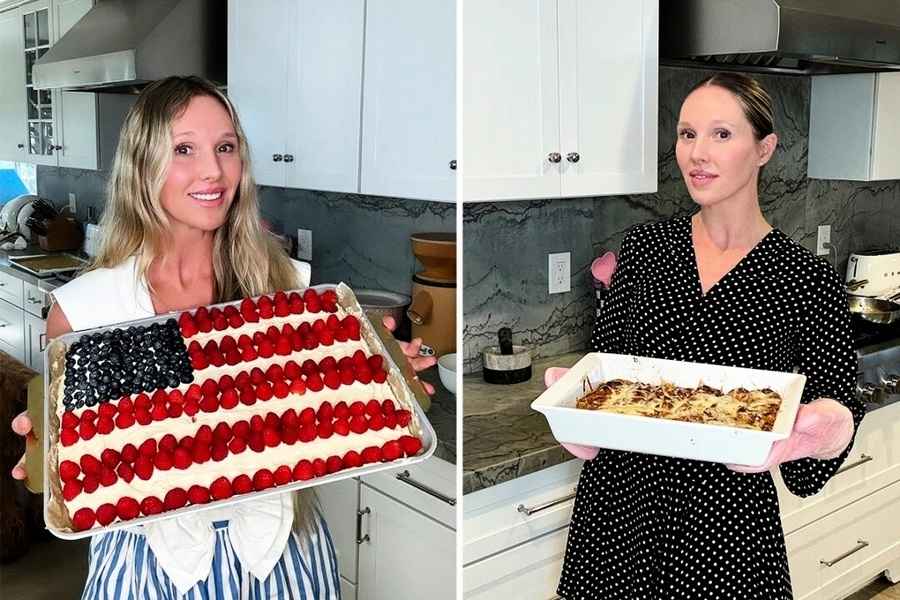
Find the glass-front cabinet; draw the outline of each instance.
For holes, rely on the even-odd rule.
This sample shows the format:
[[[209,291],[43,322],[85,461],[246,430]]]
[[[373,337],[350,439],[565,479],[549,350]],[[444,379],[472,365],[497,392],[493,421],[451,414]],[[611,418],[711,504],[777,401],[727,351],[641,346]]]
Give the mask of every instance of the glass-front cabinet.
[[[54,117],[53,94],[51,90],[38,90],[33,87],[32,73],[34,64],[50,48],[50,7],[38,5],[26,5],[22,13],[23,45],[25,64],[25,86],[27,98],[27,141],[25,150],[31,159],[36,156],[52,156],[54,152],[62,148],[54,142]]]

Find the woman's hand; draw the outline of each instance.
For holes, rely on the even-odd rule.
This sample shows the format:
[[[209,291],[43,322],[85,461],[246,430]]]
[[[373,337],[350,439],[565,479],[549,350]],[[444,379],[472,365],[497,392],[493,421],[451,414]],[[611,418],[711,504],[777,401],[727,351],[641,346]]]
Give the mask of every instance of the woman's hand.
[[[435,365],[437,361],[436,357],[432,356],[420,356],[419,353],[422,343],[422,338],[415,338],[410,342],[397,341],[414,371],[418,372],[429,368]],[[394,318],[389,316],[383,316],[383,325],[391,332],[395,331],[396,327],[396,322]],[[435,391],[432,385],[420,379],[420,381],[427,394],[432,395]]]
[[[32,430],[32,423],[26,412],[22,412],[13,419],[11,425],[13,431],[17,434],[23,436],[28,436]],[[24,454],[13,468],[11,472],[13,478],[20,480],[26,479],[26,472],[24,466],[25,456]]]
[[[561,442],[561,445],[568,451],[576,457],[585,460],[591,460],[595,458],[599,452],[599,448],[568,443]],[[570,369],[559,367],[550,367],[545,371],[544,376],[545,387],[548,388],[561,378]]]
[[[853,415],[848,408],[832,399],[820,398],[809,403],[800,406],[792,431],[789,437],[774,444],[766,461],[763,465],[756,467],[728,464],[728,468],[741,473],[757,473],[767,471],[782,463],[807,457],[822,460],[837,458],[851,441],[854,431]]]

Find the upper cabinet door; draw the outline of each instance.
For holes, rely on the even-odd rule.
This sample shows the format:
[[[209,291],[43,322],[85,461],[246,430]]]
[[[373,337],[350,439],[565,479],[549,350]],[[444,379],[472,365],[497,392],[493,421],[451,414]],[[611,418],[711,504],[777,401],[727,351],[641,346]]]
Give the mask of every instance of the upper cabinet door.
[[[295,2],[288,0],[259,0],[251,2],[228,0],[228,93],[236,108],[250,147],[254,177],[259,185],[285,186],[285,168],[284,158],[289,129],[287,110],[287,91],[288,61],[293,51],[294,18],[296,14]]]
[[[26,96],[21,78],[24,72],[25,56],[23,47],[22,20],[20,11],[13,9],[0,14],[0,60],[4,64],[0,70],[0,160],[20,161],[26,158],[25,148],[27,142],[26,113]]]
[[[97,95],[93,93],[75,92],[67,92],[54,90],[59,150],[56,151],[59,166],[96,170],[98,166],[97,115]],[[93,0],[56,0],[54,4],[54,23],[57,40],[61,37],[93,7]]]
[[[655,192],[657,187],[658,39],[658,0],[559,0],[559,62],[562,175],[562,197]]]
[[[558,37],[556,0],[465,0],[463,4],[463,83],[462,98],[463,134],[462,171],[464,175],[464,199],[468,201],[558,197],[560,193],[561,148],[560,144],[558,90]]]
[[[334,0],[329,2],[302,0],[294,4],[298,14],[293,21],[292,35],[295,46],[288,64],[289,108],[287,152],[289,162],[286,166],[288,187],[347,192],[357,192],[359,188],[359,160],[365,0]]]
[[[361,176],[361,192],[365,194],[448,201],[455,201],[455,172],[450,163],[456,159],[455,78],[456,67],[455,4],[454,0],[368,0],[366,19]]]
[[[23,45],[25,61],[24,81],[20,78],[18,84],[20,91],[26,98],[26,123],[25,162],[53,166],[58,164],[56,153],[60,144],[56,130],[56,118],[58,103],[53,90],[38,90],[33,87],[32,74],[34,63],[49,50],[50,46],[54,43],[53,20],[50,16],[51,10],[51,0],[37,0],[21,6],[20,32],[24,41]]]
[[[878,73],[876,80],[877,87],[873,131],[872,169],[871,180],[895,180],[900,179],[900,154],[897,149],[900,144],[900,108],[900,73]]]

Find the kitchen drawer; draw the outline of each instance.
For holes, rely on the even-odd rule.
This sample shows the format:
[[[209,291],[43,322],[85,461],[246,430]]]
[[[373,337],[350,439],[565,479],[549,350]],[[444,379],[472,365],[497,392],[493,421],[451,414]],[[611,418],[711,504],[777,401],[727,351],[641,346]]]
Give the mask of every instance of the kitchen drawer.
[[[456,526],[456,466],[441,459],[433,457],[425,461],[408,467],[383,471],[362,477],[361,481],[366,484],[455,530]]]
[[[5,352],[13,356],[18,360],[27,364],[27,360],[25,355],[26,347],[24,311],[20,308],[0,299],[0,349]]]
[[[494,600],[502,598],[513,598],[517,600],[549,600],[557,597],[556,592],[561,572],[569,527],[564,527],[509,550],[464,567],[463,572],[463,597],[467,600]]]
[[[842,598],[844,593],[874,578],[900,557],[900,483],[896,483],[861,499],[785,537],[795,597],[822,600]],[[831,561],[831,567],[822,561]]]
[[[822,491],[814,496],[802,499],[792,495],[785,487],[779,476],[775,478],[778,491],[784,532],[788,534],[875,491],[900,480],[900,402],[868,413],[861,423],[854,446],[839,473],[835,474]]]
[[[42,310],[46,300],[46,293],[41,290],[37,286],[27,282],[23,282],[23,298],[22,307],[28,312],[36,317],[43,318]]]
[[[469,564],[568,525],[570,521],[575,489],[583,461],[573,460],[494,486],[466,495],[464,504],[463,565]]]
[[[18,307],[22,307],[23,297],[23,281],[20,279],[1,270],[0,271],[0,299],[7,301]]]

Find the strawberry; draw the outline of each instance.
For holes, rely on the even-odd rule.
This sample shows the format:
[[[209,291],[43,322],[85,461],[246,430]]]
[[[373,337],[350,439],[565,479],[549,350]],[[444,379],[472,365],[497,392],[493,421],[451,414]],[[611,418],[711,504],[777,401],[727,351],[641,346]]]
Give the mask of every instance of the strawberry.
[[[227,409],[231,409],[237,406],[239,401],[237,393],[235,389],[231,388],[224,391],[219,399],[219,403],[221,407]]]
[[[112,418],[113,417],[105,416],[98,419],[96,428],[98,434],[107,434],[113,431],[114,427],[114,422]]]
[[[319,313],[322,308],[321,302],[317,296],[306,301],[305,306],[306,310],[311,313]]]
[[[300,367],[295,361],[291,360],[284,365],[284,374],[287,379],[294,380],[299,379],[302,372]]]
[[[252,432],[248,441],[248,445],[252,451],[259,453],[263,451],[266,447],[264,437],[261,432]]]
[[[384,420],[381,413],[368,417],[368,428],[373,431],[380,431],[384,426]]]
[[[120,457],[123,462],[133,463],[138,456],[139,452],[137,448],[134,444],[130,443],[126,443],[123,447],[120,453]]]
[[[272,472],[264,468],[256,472],[253,477],[253,481],[254,489],[258,491],[264,490],[274,486],[274,478]]]
[[[370,446],[365,448],[361,454],[362,459],[365,464],[376,463],[381,461],[381,449],[377,446]]]
[[[352,370],[340,370],[341,384],[348,385],[352,384],[355,378]]]
[[[353,468],[362,466],[363,462],[361,457],[359,453],[353,450],[349,450],[344,456],[342,460],[344,467],[349,468]]]
[[[208,317],[203,319],[199,319],[195,317],[195,321],[200,332],[203,333],[209,333],[212,329],[212,321]]]
[[[85,507],[75,512],[72,518],[73,529],[76,531],[83,531],[93,528],[95,521],[95,514],[92,509]]]
[[[80,465],[83,472],[89,475],[99,475],[102,465],[101,461],[89,454],[85,454],[80,459]]]
[[[269,297],[264,295],[258,299],[257,304],[259,312],[259,316],[264,319],[271,318],[274,314],[272,301]]]
[[[267,447],[274,447],[278,445],[281,441],[279,433],[277,429],[267,427],[263,432],[263,441]]]
[[[375,382],[380,384],[385,382],[387,378],[387,371],[383,370],[378,370],[373,372],[372,378]]]
[[[152,458],[156,454],[157,450],[157,443],[155,439],[151,438],[141,443],[139,447],[139,453],[143,456],[148,458]]]
[[[133,402],[129,395],[124,396],[118,401],[117,408],[118,413],[129,413],[133,412],[134,407]]]
[[[274,294],[273,299],[274,304],[284,303],[288,303],[288,298],[287,294],[283,291],[279,290]]]
[[[221,367],[226,364],[226,359],[222,352],[218,351],[209,356],[209,363],[216,367]]]
[[[238,329],[244,325],[244,319],[242,319],[240,314],[235,313],[227,316],[228,325],[232,328]]]
[[[125,496],[119,499],[116,505],[116,511],[119,518],[123,520],[129,520],[137,517],[140,513],[140,504],[133,498]]]
[[[258,356],[257,353],[252,346],[246,346],[241,352],[241,357],[243,361],[248,362],[255,360]]]
[[[224,391],[235,388],[235,382],[233,378],[227,374],[223,374],[220,378],[218,382],[218,387],[220,391]]]
[[[342,327],[333,332],[334,340],[340,342],[345,342],[349,340],[349,336],[345,328]]]
[[[300,295],[296,292],[292,292],[289,296],[288,301],[290,312],[293,314],[302,314],[304,311],[304,307],[302,299]]]
[[[369,425],[367,419],[362,415],[355,415],[351,417],[349,424],[350,430],[354,433],[361,434],[368,430]]]
[[[333,431],[333,427],[330,421],[325,421],[319,423],[317,427],[317,436],[323,439],[327,439],[332,436]]]
[[[116,470],[117,475],[125,482],[130,483],[134,476],[134,472],[130,465],[124,462],[119,464]]]
[[[226,334],[220,339],[218,346],[220,352],[225,353],[234,350],[238,349],[236,342],[232,336]],[[213,348],[215,348],[215,342],[211,341],[210,343],[213,344]]]
[[[285,323],[281,330],[281,336],[291,338],[295,332],[295,330],[291,323]]]
[[[317,392],[322,390],[324,386],[324,383],[318,373],[311,373],[307,378],[305,382],[307,387],[310,391]]]
[[[351,404],[349,408],[352,416],[362,416],[366,414],[367,405],[360,401],[356,401]]]
[[[308,376],[313,374],[319,372],[319,366],[314,360],[310,359],[306,359],[301,366],[301,370],[304,375]]]
[[[64,460],[59,463],[59,471],[60,479],[65,482],[75,480],[81,473],[81,469],[79,465],[73,461],[69,460]]]
[[[184,410],[184,404],[169,404],[167,408],[167,413],[170,418],[175,418],[180,417]]]
[[[370,399],[366,404],[366,414],[369,416],[381,415],[382,411],[381,404],[378,400],[374,399]]]
[[[171,469],[173,465],[173,453],[166,450],[160,449],[158,453],[154,456],[153,463],[156,468],[163,471]]]
[[[110,503],[104,503],[97,508],[96,515],[97,522],[102,526],[108,525],[114,521],[116,517],[116,506]]]
[[[232,425],[232,432],[234,436],[245,440],[248,438],[250,431],[250,427],[248,421],[244,420],[239,420]]]
[[[331,474],[340,470],[343,468],[343,464],[341,458],[337,456],[330,456],[326,462],[327,473]]]
[[[306,384],[301,377],[293,380],[289,387],[289,391],[292,393],[301,395],[305,393],[306,389]]]
[[[161,513],[164,509],[164,504],[160,499],[154,496],[148,496],[142,500],[140,505],[142,513],[147,516]]]
[[[125,412],[120,412],[115,419],[115,424],[116,428],[121,429],[126,429],[133,425],[135,421],[135,418],[133,414]]]
[[[280,420],[281,427],[284,429],[296,429],[300,424],[299,418],[296,412],[293,408],[289,408],[281,415]]]
[[[254,404],[257,400],[256,394],[254,389],[251,385],[242,389],[240,393],[240,401],[241,403],[249,406]]]
[[[219,422],[213,430],[213,436],[214,440],[223,442],[227,442],[232,436],[232,432],[231,428],[229,424],[225,422]]]
[[[281,356],[286,356],[290,354],[293,350],[293,348],[289,338],[281,336],[277,340],[275,347],[275,353]]]
[[[198,485],[192,485],[188,490],[187,495],[191,504],[203,504],[208,503],[210,499],[208,488]]]
[[[382,413],[386,415],[394,413],[396,409],[394,402],[390,399],[386,399],[382,404]]]
[[[326,329],[317,337],[317,341],[322,345],[327,347],[333,345],[335,338],[332,332]]]
[[[229,498],[233,495],[232,486],[228,478],[223,476],[218,478],[211,483],[209,490],[210,494],[214,500],[220,500]]]
[[[292,471],[290,467],[285,465],[281,465],[275,470],[273,474],[275,485],[283,485],[292,482]]]
[[[190,354],[190,359],[191,365],[193,370],[198,371],[205,369],[209,366],[209,361],[206,355],[200,352],[195,352]]]
[[[334,416],[333,408],[330,402],[324,401],[320,405],[318,410],[316,414],[318,421],[323,422],[331,422]]]
[[[397,425],[397,418],[396,414],[392,412],[385,415],[384,418],[384,426],[389,429],[394,429]]]
[[[342,329],[346,329],[350,338],[354,340],[360,340],[360,324],[358,319],[353,315],[347,315],[345,318],[341,326]]]
[[[354,371],[354,379],[360,383],[364,385],[369,384],[372,380],[372,372],[367,368],[361,368]]]
[[[290,391],[288,384],[283,381],[276,381],[273,386],[273,393],[276,398],[282,399],[288,396]]]
[[[178,321],[181,334],[184,338],[189,338],[198,333],[198,329],[193,318],[189,312],[183,312],[179,317]]]
[[[225,330],[228,326],[228,319],[220,311],[216,316],[212,318],[212,324],[213,328],[217,331],[221,331]]]
[[[219,404],[217,398],[213,395],[205,395],[199,404],[200,409],[204,412],[211,413],[218,411]]]
[[[415,456],[422,447],[421,441],[417,438],[413,436],[401,436],[398,441],[403,451],[406,456]]]
[[[185,414],[192,417],[198,413],[200,409],[198,400],[186,400],[183,410]]]
[[[376,354],[369,357],[367,361],[369,368],[373,371],[383,370],[384,364],[384,358],[380,355]]]
[[[193,436],[188,435],[181,438],[179,442],[179,447],[191,453],[193,448],[194,440]]]
[[[315,424],[317,415],[315,410],[311,407],[307,407],[302,410],[299,415],[299,419],[300,423],[304,425],[311,424]]]
[[[270,339],[273,343],[277,341],[280,336],[281,338],[281,330],[274,325],[270,325],[266,330],[266,335],[268,339]]]
[[[178,469],[183,470],[189,468],[193,461],[192,452],[180,446],[173,451],[173,465]]]
[[[223,308],[223,314],[228,317],[235,315],[239,315],[239,308],[234,305],[230,304]]]
[[[312,288],[307,288],[303,293],[303,299],[305,303],[315,300],[315,301],[319,301],[319,296],[316,290]]]
[[[292,445],[297,442],[298,436],[298,429],[287,429],[283,430],[281,434],[282,442],[287,445]]]
[[[341,418],[335,420],[333,424],[333,432],[341,436],[345,436],[349,435],[350,430],[349,421],[347,418]]]
[[[338,297],[334,289],[328,289],[322,292],[320,297],[323,303],[327,303],[334,304],[338,302]]]
[[[94,475],[86,475],[84,478],[82,483],[83,487],[83,491],[87,493],[93,493],[99,486],[99,477]]]
[[[274,312],[275,316],[280,317],[284,317],[290,315],[290,309],[289,305],[286,301],[282,303],[276,303],[274,308]]]
[[[153,420],[150,411],[146,408],[137,408],[134,414],[134,417],[138,424],[142,425],[146,425],[150,424]]]
[[[393,440],[385,443],[382,447],[382,453],[383,461],[387,461],[387,462],[395,460],[402,456],[402,448],[397,440]]]
[[[78,431],[80,438],[86,440],[90,440],[96,433],[96,428],[91,422],[87,421],[82,421],[79,426]]]
[[[203,346],[196,340],[192,340],[188,346],[188,353],[193,354],[199,352],[203,353]]]
[[[333,390],[335,390],[340,386],[341,382],[340,376],[336,370],[326,371],[324,378],[324,385],[328,387]]]
[[[210,395],[214,396],[218,394],[219,390],[217,382],[211,378],[207,378],[201,386],[201,392],[203,396]]]
[[[205,424],[199,427],[195,436],[195,441],[204,444],[210,444],[213,440],[213,433],[212,429],[209,425]]]
[[[211,457],[213,461],[218,462],[224,459],[228,454],[228,448],[226,442],[220,441],[216,441],[213,445],[211,451]]]
[[[268,380],[265,373],[260,367],[253,367],[249,375],[250,379],[250,383],[254,385],[258,385]]]
[[[108,448],[101,451],[101,462],[105,465],[110,468],[115,468],[120,461],[120,453],[113,449]],[[61,477],[62,479],[62,464],[60,469]]]
[[[70,501],[74,499],[82,490],[82,484],[77,480],[73,479],[65,482],[62,493],[65,500]]]
[[[158,444],[159,448],[163,449],[169,452],[174,452],[178,445],[178,443],[174,435],[170,433],[166,433],[160,440]]]
[[[77,428],[80,423],[80,418],[70,411],[65,411],[63,414],[61,423],[63,428],[72,429]]]
[[[203,394],[201,386],[193,382],[189,387],[185,395],[186,402],[192,400],[199,401],[202,397]]]
[[[168,412],[166,404],[155,404],[151,412],[151,416],[153,421],[162,421],[168,417]]]
[[[111,418],[115,416],[117,409],[116,405],[115,405],[110,402],[105,402],[99,405],[98,412],[99,417],[107,417]]]
[[[300,441],[305,443],[313,441],[317,436],[318,432],[316,426],[312,424],[306,424],[302,425],[298,433],[298,438]]]
[[[303,459],[298,462],[294,468],[292,474],[294,481],[305,481],[315,477],[312,464],[309,460]]]
[[[328,473],[327,466],[325,460],[319,458],[314,459],[312,464],[314,473],[316,477],[320,477],[325,475]]]
[[[396,411],[398,424],[402,427],[408,426],[411,420],[411,415],[410,411],[403,409]]]
[[[167,510],[174,510],[182,507],[186,504],[188,499],[187,494],[183,488],[176,487],[167,492],[164,498],[164,508]]]
[[[245,450],[247,445],[245,440],[240,437],[233,437],[228,443],[228,449],[230,453],[235,454],[240,454]]]
[[[232,483],[232,489],[235,494],[241,494],[253,491],[253,483],[249,476],[245,474],[241,474],[234,479]]]
[[[199,320],[208,319],[209,317],[209,310],[205,306],[201,306],[197,308],[193,315],[195,321]]]
[[[193,462],[198,464],[202,464],[211,459],[211,449],[208,444],[200,443],[195,443],[191,451]]]
[[[311,350],[315,349],[318,345],[318,338],[312,335],[303,338],[302,343],[302,348],[307,350]]]
[[[257,352],[259,357],[265,358],[269,358],[274,355],[275,351],[272,341],[267,338],[265,338],[258,343],[257,348]]]
[[[153,470],[153,464],[150,459],[144,456],[140,456],[135,462],[134,467],[134,473],[141,479],[146,481],[152,476]]]
[[[256,432],[261,433],[265,427],[265,420],[260,414],[256,414],[251,416],[250,423],[250,428],[252,432]]]
[[[230,366],[235,366],[241,362],[241,355],[237,349],[233,349],[225,353],[225,362]]]
[[[265,381],[256,386],[255,394],[258,399],[262,401],[266,401],[272,398],[273,392],[272,385]]]
[[[168,400],[168,396],[164,390],[160,388],[155,391],[151,397],[151,401],[154,406],[160,405],[165,406]]]

